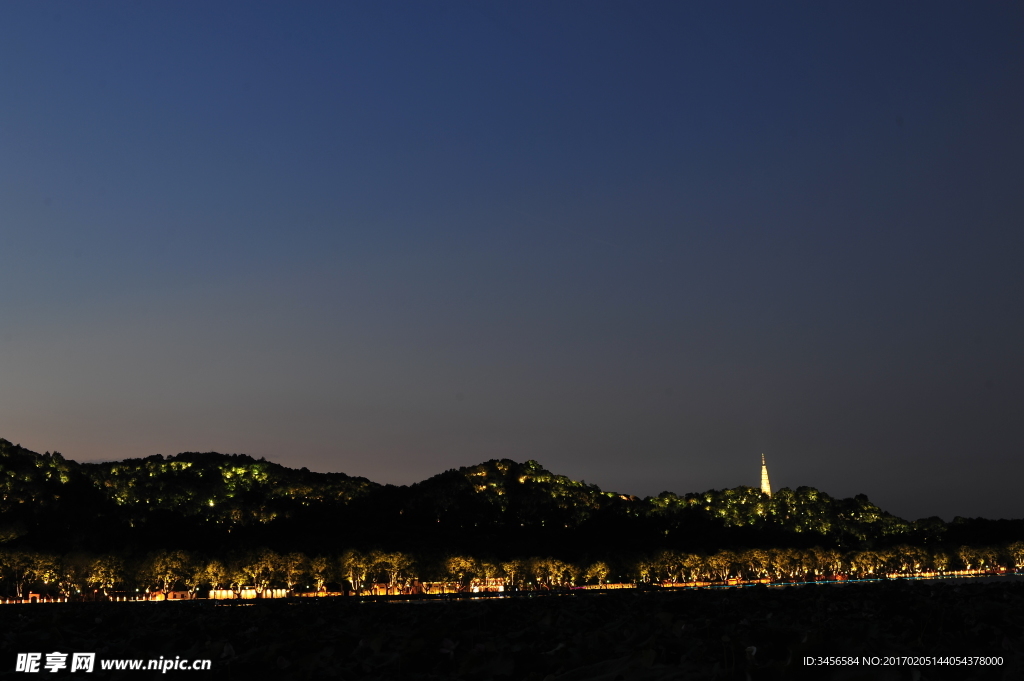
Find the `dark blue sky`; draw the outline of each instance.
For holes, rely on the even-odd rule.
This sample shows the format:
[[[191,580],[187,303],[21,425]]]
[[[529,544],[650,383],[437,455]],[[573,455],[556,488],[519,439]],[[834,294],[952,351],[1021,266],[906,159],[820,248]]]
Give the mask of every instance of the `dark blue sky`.
[[[775,486],[811,485],[842,497],[862,492],[899,515],[1024,517],[1022,435],[1024,191],[1024,10],[1019,3],[524,3],[7,3],[0,21],[0,437],[83,461],[215,449],[401,484],[495,457],[534,458],[558,472],[638,495],[758,483],[759,454],[767,454]]]

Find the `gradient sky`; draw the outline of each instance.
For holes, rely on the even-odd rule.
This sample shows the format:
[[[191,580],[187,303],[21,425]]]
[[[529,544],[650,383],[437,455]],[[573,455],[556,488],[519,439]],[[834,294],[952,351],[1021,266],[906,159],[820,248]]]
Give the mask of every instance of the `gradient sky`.
[[[403,484],[492,458],[536,459],[552,470],[624,493],[685,492],[758,483],[761,452],[767,455],[775,487],[811,485],[839,497],[862,493],[899,516],[1024,517],[1024,361],[1024,6],[1018,3],[516,3],[22,2],[0,8],[0,438],[81,461],[197,451],[242,452],[286,464]]]

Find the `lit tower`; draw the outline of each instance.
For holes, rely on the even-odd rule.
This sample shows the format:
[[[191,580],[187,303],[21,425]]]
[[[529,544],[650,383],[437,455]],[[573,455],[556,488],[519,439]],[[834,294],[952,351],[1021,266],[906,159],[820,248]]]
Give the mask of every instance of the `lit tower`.
[[[768,495],[770,497],[772,493],[766,464],[764,454],[762,454],[761,479],[761,492]]]

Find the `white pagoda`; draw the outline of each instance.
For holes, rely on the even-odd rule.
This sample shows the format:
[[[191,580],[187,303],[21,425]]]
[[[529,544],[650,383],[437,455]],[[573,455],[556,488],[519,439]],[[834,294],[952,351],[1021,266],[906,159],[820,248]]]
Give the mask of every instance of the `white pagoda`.
[[[761,492],[769,496],[770,497],[772,493],[769,477],[764,455],[762,452],[761,481]]]

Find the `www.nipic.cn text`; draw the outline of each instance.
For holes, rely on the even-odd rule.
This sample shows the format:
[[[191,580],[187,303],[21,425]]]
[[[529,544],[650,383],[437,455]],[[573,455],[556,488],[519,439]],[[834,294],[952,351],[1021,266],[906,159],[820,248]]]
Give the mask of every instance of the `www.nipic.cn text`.
[[[92,673],[97,667],[96,653],[71,653],[54,652],[50,653],[17,653],[15,672],[31,673],[66,671]],[[199,659],[191,660],[178,657],[173,659],[161,657],[157,659],[100,659],[98,665],[100,670],[144,670],[165,672],[172,671],[203,671],[211,669],[211,659]]]

